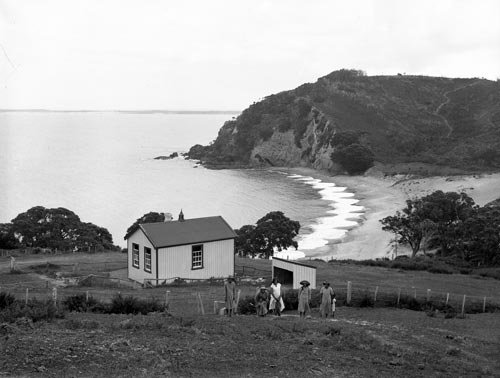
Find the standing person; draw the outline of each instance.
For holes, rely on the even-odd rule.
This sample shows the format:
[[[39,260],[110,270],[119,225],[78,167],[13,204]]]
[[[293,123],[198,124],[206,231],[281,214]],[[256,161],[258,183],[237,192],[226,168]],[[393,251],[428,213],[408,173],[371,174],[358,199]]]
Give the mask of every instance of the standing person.
[[[334,293],[332,301],[332,318],[336,317],[335,316],[336,306],[336,302],[335,293]]]
[[[320,290],[321,299],[320,310],[320,316],[323,317],[328,318],[331,312],[332,306],[332,300],[335,295],[334,291],[333,290],[330,286],[329,282],[325,281],[324,283],[323,281],[323,286]]]
[[[266,288],[267,287],[262,286],[258,291],[255,297],[255,304],[257,315],[262,317],[266,316],[267,312],[268,312],[267,307],[268,306],[269,294]]]
[[[234,280],[232,276],[229,276],[226,283],[225,284],[225,304],[228,318],[232,316],[234,312],[235,303],[235,284]]]
[[[281,313],[284,309],[285,308],[283,300],[283,291],[280,283],[279,283],[277,278],[275,277],[272,282],[271,286],[270,287],[270,292],[271,298],[270,296],[269,310],[273,311],[275,315],[280,316],[281,316]],[[278,305],[275,304],[278,303]]]
[[[311,298],[311,293],[310,284],[309,282],[304,280],[299,283],[303,286],[299,289],[298,298],[298,309],[300,318],[305,318],[306,314],[310,314],[310,305],[309,305]]]

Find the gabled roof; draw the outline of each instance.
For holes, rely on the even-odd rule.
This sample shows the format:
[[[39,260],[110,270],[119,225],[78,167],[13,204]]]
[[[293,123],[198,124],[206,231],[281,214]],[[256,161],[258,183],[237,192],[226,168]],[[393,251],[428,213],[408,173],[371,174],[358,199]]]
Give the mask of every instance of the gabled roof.
[[[215,241],[236,238],[235,232],[221,216],[200,218],[188,219],[181,221],[173,221],[141,224],[137,227],[129,232],[124,238],[127,239],[140,228],[155,248],[161,248]]]

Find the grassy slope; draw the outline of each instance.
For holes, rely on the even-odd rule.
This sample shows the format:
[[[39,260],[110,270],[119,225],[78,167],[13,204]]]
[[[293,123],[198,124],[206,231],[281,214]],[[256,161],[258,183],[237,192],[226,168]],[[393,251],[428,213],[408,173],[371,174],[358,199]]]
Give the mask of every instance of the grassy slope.
[[[316,317],[302,322],[295,317],[263,318],[240,316],[231,319],[214,315],[200,316],[168,317],[160,314],[144,316],[71,314],[65,319],[51,323],[35,324],[33,328],[4,330],[0,346],[0,373],[9,376],[66,377],[309,377],[317,376],[356,377],[404,376],[409,377],[499,377],[498,354],[500,335],[500,317],[494,314],[474,315],[464,319],[446,319],[426,316],[425,313],[390,309],[366,309],[340,308],[335,321],[324,321]]]
[[[327,376],[350,377],[400,376],[413,377],[500,376],[497,356],[500,346],[500,317],[496,314],[469,315],[464,319],[444,319],[442,315],[431,317],[422,312],[385,308],[360,308],[338,307],[336,321],[324,321],[318,318],[317,309],[313,309],[312,319],[301,323],[293,310],[281,318],[268,317],[240,316],[230,319],[213,315],[197,315],[195,306],[188,306],[193,290],[204,293],[205,299],[211,293],[222,300],[222,286],[199,285],[195,287],[171,287],[172,297],[179,300],[172,303],[174,316],[159,314],[144,316],[84,314],[68,314],[67,318],[49,323],[35,323],[33,327],[22,323],[12,326],[0,326],[0,374],[9,376],[66,377],[222,377]],[[476,279],[468,276],[432,274],[424,272],[401,272],[378,268],[311,261],[317,268],[317,281],[329,279],[337,290],[344,287],[347,280],[352,280],[354,286],[396,286],[404,284],[444,289],[454,292],[466,291],[474,295],[499,292],[500,281]],[[92,255],[77,254],[72,257],[81,263],[92,262],[99,268],[105,262],[113,269],[124,263],[126,256],[116,253]],[[31,256],[18,259],[19,264],[26,263],[23,269],[47,260],[62,267],[72,259],[66,256]],[[270,260],[238,259],[237,265],[255,269],[264,276],[270,273]],[[8,258],[0,262],[0,282],[23,279],[24,274],[12,275],[7,273]],[[165,289],[129,289],[130,293],[141,296],[164,295]],[[118,288],[89,288],[112,295]],[[248,294],[253,293],[254,287],[241,285],[241,289]]]

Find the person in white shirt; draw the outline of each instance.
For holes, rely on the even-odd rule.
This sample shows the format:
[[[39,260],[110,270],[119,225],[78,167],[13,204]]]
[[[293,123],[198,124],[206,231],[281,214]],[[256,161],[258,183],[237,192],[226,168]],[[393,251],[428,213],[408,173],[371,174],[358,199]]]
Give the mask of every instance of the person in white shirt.
[[[281,285],[276,277],[274,277],[270,289],[270,297],[269,310],[274,312],[275,315],[281,316],[281,313],[285,308],[283,300],[283,291]]]

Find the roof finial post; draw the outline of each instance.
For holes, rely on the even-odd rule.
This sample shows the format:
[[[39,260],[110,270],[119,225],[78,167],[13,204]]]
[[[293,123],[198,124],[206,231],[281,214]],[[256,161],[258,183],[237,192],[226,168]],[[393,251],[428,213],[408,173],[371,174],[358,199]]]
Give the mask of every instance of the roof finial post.
[[[184,215],[182,209],[181,210],[178,217],[178,221],[182,222],[186,219],[184,219]]]

